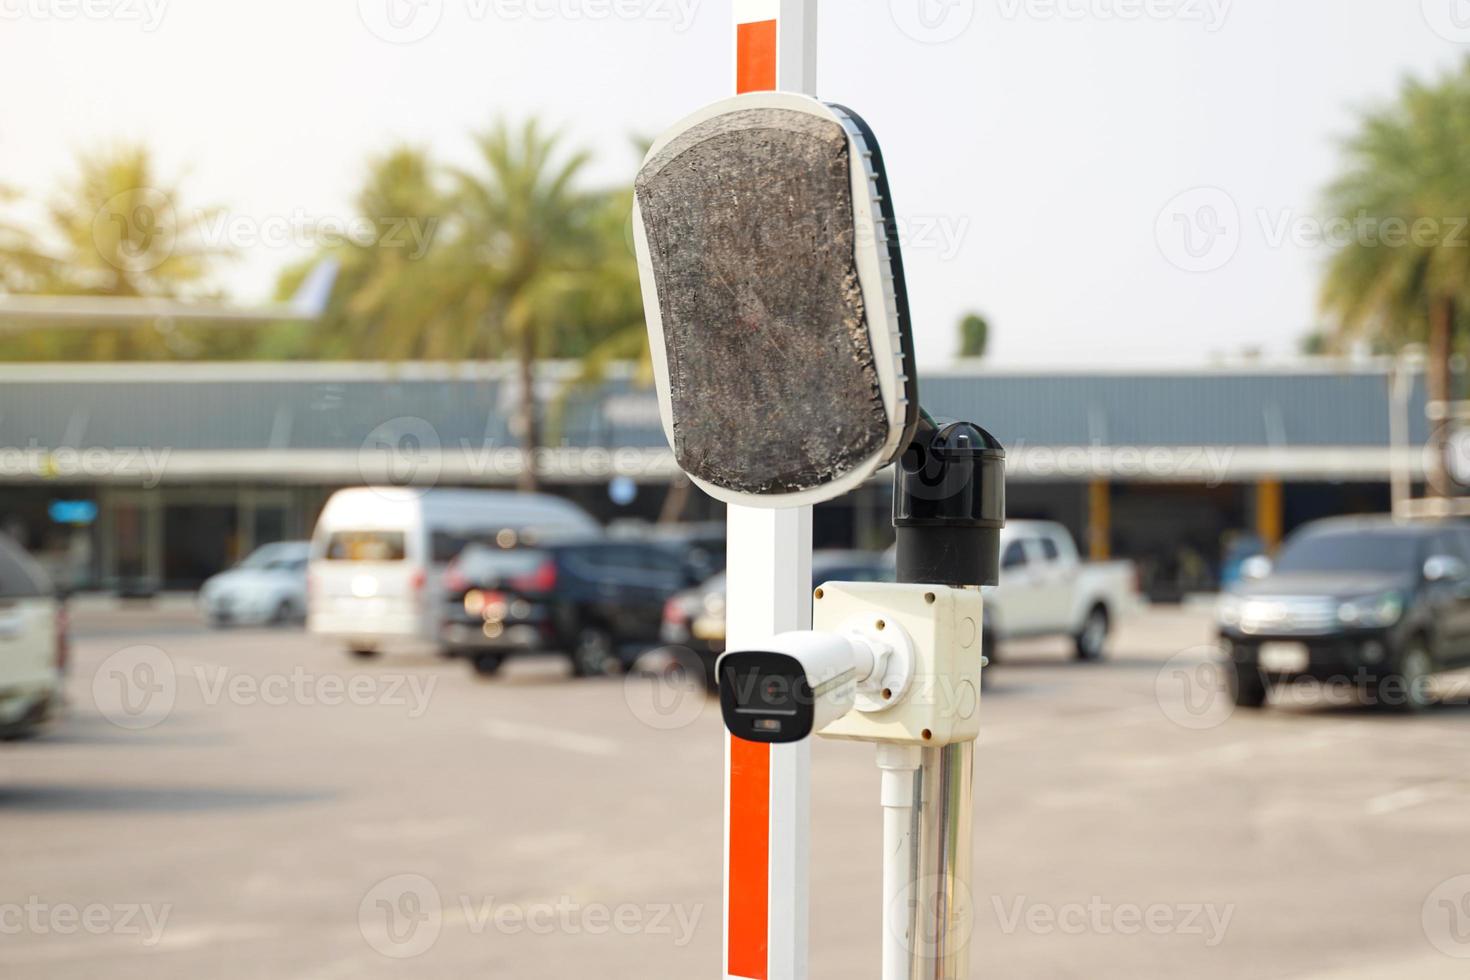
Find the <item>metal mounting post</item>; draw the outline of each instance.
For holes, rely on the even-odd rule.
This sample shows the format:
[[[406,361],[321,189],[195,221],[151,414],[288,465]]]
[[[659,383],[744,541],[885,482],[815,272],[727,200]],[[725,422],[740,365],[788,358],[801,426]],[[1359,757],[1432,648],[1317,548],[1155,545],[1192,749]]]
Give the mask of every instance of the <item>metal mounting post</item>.
[[[896,470],[894,504],[899,581],[975,588],[998,583],[999,532],[1005,521],[1004,450],[988,432],[968,423],[938,424],[926,417]],[[967,980],[974,907],[971,889],[973,816],[974,741],[924,749],[913,791],[917,806],[916,833],[909,856],[885,855],[885,861],[906,860],[913,875],[907,892],[914,919],[907,952],[908,973],[897,977],[884,973],[884,980]],[[884,965],[905,958],[891,947],[901,940],[889,929],[885,931]]]

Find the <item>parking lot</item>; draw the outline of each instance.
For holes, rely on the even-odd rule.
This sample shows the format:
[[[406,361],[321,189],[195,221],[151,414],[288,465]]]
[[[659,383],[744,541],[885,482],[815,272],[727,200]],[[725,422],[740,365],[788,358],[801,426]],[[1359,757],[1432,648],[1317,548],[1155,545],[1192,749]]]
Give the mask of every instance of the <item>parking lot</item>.
[[[69,712],[41,739],[0,746],[0,960],[11,977],[420,978],[714,977],[719,973],[722,747],[717,706],[642,678],[571,681],[557,660],[517,662],[492,681],[426,654],[359,663],[297,631],[204,631],[189,610],[85,610],[76,615]],[[1125,625],[1104,664],[1075,665],[1058,644],[1008,648],[986,687],[977,784],[973,975],[1003,978],[1355,978],[1464,976],[1470,933],[1470,818],[1469,711],[1448,677],[1449,703],[1416,718],[1323,703],[1234,716],[1207,689],[1208,613],[1156,609]],[[871,747],[821,742],[813,749],[812,977],[873,977],[877,971],[880,810]]]

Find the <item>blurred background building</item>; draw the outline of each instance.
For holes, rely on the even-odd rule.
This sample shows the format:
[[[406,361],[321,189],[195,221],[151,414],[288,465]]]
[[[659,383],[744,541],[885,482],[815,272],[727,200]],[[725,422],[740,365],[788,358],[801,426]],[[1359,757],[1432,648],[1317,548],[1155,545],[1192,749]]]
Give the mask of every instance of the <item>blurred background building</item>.
[[[516,427],[520,385],[513,367],[502,362],[418,363],[253,363],[13,365],[0,374],[0,510],[9,531],[77,587],[133,590],[188,589],[263,543],[308,537],[322,503],[338,487],[361,484],[515,487],[525,483]],[[1092,558],[1133,558],[1147,593],[1161,602],[1216,588],[1242,558],[1271,547],[1295,526],[1327,514],[1383,512],[1390,507],[1390,361],[1319,361],[1288,365],[1174,370],[1022,371],[966,365],[925,373],[922,398],[935,415],[986,419],[1009,450],[1010,516],[1059,520]],[[579,384],[576,365],[547,362],[538,370],[537,394],[544,431],[535,469],[539,487],[574,499],[604,521],[718,518],[719,505],[681,484],[659,425],[655,395],[629,368],[614,366],[600,382]],[[891,540],[886,479],[818,510],[815,535],[818,547],[887,547]],[[1422,377],[1416,377],[1409,403],[1411,473],[1423,480],[1428,433]]]

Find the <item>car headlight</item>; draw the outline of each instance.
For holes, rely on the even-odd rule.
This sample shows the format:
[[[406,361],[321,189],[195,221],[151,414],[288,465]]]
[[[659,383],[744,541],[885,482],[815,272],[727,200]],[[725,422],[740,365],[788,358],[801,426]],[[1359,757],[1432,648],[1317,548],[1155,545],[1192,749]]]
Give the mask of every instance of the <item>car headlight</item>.
[[[1341,604],[1338,611],[1338,619],[1345,625],[1368,627],[1382,627],[1389,626],[1397,622],[1403,613],[1403,601],[1402,596],[1394,592],[1347,601]]]
[[[1241,618],[1242,601],[1237,597],[1227,595],[1220,600],[1217,615],[1218,621],[1220,625],[1232,627],[1239,625]]]

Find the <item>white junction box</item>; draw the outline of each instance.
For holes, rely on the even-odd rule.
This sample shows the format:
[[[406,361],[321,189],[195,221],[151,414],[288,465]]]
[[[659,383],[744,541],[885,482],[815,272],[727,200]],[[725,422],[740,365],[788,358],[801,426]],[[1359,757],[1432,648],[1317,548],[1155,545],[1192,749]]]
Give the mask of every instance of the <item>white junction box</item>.
[[[978,735],[982,658],[981,639],[983,601],[979,590],[915,584],[833,582],[822,585],[814,594],[813,630],[864,635],[894,648],[889,663],[875,670],[875,680],[853,709],[818,732],[828,738],[934,746],[974,740]]]

